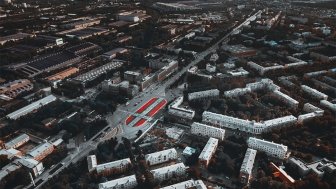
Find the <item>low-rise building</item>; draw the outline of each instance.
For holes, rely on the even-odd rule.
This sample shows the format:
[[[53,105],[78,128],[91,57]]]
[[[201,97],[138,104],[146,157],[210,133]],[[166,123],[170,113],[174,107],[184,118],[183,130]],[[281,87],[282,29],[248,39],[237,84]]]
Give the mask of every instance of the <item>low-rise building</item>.
[[[219,95],[220,91],[217,89],[212,89],[210,90],[201,91],[190,93],[188,95],[188,100],[204,99],[215,98],[219,97]]]
[[[126,171],[130,168],[132,164],[131,165],[131,160],[128,158],[120,160],[119,160],[102,164],[98,164],[96,167],[96,170],[98,174],[109,175],[113,174],[122,173]]]
[[[245,156],[242,165],[241,165],[239,177],[241,182],[245,184],[247,184],[249,183],[251,178],[252,178],[252,171],[255,159],[257,152],[256,150],[248,148],[245,154]]]
[[[210,137],[207,143],[203,149],[200,155],[199,156],[199,162],[203,167],[207,167],[212,157],[215,153],[218,145],[218,139],[212,138]]]
[[[319,177],[323,177],[325,173],[332,173],[336,171],[336,162],[334,162],[324,158],[324,159],[310,163],[306,163],[301,160],[294,157],[290,157],[288,161],[292,166],[296,167],[299,172],[301,176],[305,176],[311,172]]]
[[[45,142],[41,144],[32,149],[26,156],[35,159],[36,161],[40,161],[50,154],[54,151],[54,147],[51,143],[47,142]]]
[[[98,186],[99,189],[132,189],[136,187],[138,183],[137,184],[136,176],[134,175],[130,175],[132,176],[129,176],[117,179],[111,181],[103,182],[105,183],[100,183]]]
[[[16,162],[27,168],[31,174],[35,177],[39,176],[44,171],[44,167],[42,163],[43,162],[40,162],[34,159],[30,158],[27,158],[25,157],[23,158],[15,160],[18,161]]]
[[[14,98],[20,94],[24,93],[22,92],[27,92],[32,90],[33,89],[33,85],[29,80],[25,79],[19,79],[21,80],[17,80],[1,85],[0,86],[0,95],[4,95],[11,98]]]
[[[265,152],[268,155],[276,158],[283,159],[285,158],[288,150],[288,147],[284,145],[271,142],[253,137],[249,137],[248,142],[247,140],[248,147],[256,150]]]
[[[195,135],[199,135],[203,136],[216,138],[220,140],[224,140],[225,132],[225,130],[223,129],[218,128],[214,127],[204,124],[196,122],[194,122],[191,126],[191,133]]]
[[[43,98],[28,105],[13,112],[5,116],[9,119],[15,120],[32,112],[48,104],[57,100],[57,98],[55,96],[51,95],[48,96]]]
[[[25,134],[22,134],[17,137],[5,143],[5,148],[8,149],[13,148],[17,148],[28,142],[30,139],[29,135]]]
[[[193,110],[181,107],[178,107],[182,104],[183,100],[183,96],[182,96],[180,97],[179,97],[171,103],[168,107],[168,113],[179,118],[184,119],[191,120],[193,119],[195,115],[195,111]]]
[[[190,180],[182,182],[172,185],[161,188],[162,189],[207,189],[207,188],[203,181],[201,180]]]
[[[97,165],[97,159],[95,155],[91,155],[87,157],[88,171],[90,172],[96,169]]]
[[[321,92],[306,85],[301,85],[301,89],[305,92],[312,96],[313,97],[320,100],[326,100],[328,99],[328,95],[325,94]]]
[[[179,164],[175,164],[160,168],[150,171],[152,173],[155,180],[160,182],[162,181],[171,179],[174,176],[178,176],[176,177],[182,176],[186,174],[187,168],[183,163],[177,163]]]
[[[116,48],[112,50],[104,53],[102,56],[102,57],[106,59],[111,60],[114,58],[116,58],[118,54],[123,54],[128,52],[128,49],[124,48]]]
[[[336,112],[336,104],[334,103],[332,103],[326,100],[321,100],[320,102],[321,106],[325,107],[333,111],[334,112]]]
[[[147,163],[149,166],[159,164],[173,160],[176,160],[177,158],[177,150],[176,152],[175,148],[170,148],[172,149],[169,149],[153,153],[145,155],[145,159]]]

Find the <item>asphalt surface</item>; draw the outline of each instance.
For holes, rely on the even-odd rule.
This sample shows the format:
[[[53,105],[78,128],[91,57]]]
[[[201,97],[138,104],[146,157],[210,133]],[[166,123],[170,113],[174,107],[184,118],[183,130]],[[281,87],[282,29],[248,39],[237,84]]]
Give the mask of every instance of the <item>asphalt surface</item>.
[[[217,42],[209,48],[204,51],[199,53],[195,55],[195,59],[187,66],[183,68],[179,71],[164,81],[160,83],[156,83],[137,95],[136,97],[130,100],[128,105],[120,105],[115,112],[111,115],[107,115],[108,125],[89,140],[79,146],[76,150],[72,152],[64,159],[61,162],[49,169],[44,171],[44,173],[39,176],[35,179],[36,186],[35,187],[31,184],[24,188],[39,188],[50,179],[54,176],[61,172],[64,168],[68,167],[70,164],[75,163],[84,158],[89,154],[89,152],[97,148],[98,144],[115,137],[119,138],[124,137],[131,139],[135,138],[136,135],[139,130],[145,131],[156,119],[153,119],[142,126],[138,127],[131,127],[125,125],[125,121],[129,115],[133,113],[147,101],[154,97],[160,97],[165,99],[169,102],[171,100],[176,97],[173,95],[168,95],[166,96],[165,92],[167,88],[180,78],[187,70],[196,65],[200,62],[208,55],[213,52],[215,52],[221,42],[226,43],[231,35],[237,33],[242,26],[250,23],[255,17],[257,15],[261,13],[261,10],[246,19],[244,22],[237,26],[230,32]]]

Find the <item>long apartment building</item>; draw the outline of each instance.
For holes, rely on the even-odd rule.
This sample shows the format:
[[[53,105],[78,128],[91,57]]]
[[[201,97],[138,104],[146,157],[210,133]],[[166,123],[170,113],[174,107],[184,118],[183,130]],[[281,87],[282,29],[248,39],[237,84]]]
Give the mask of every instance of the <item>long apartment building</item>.
[[[27,155],[28,157],[32,158],[37,161],[40,161],[50,154],[54,151],[54,145],[48,142],[45,142],[41,144],[32,149]]]
[[[4,95],[11,98],[14,98],[20,94],[24,92],[30,91],[33,90],[33,85],[29,80],[25,79],[19,79],[21,80],[16,80],[11,82],[5,83],[7,84],[0,85],[0,95]]]
[[[248,148],[245,154],[245,156],[241,166],[239,177],[241,182],[245,184],[247,184],[249,183],[252,176],[252,172],[253,166],[257,152],[256,150],[249,148]]]
[[[322,100],[326,100],[328,99],[328,95],[325,94],[317,90],[305,85],[301,85],[301,89],[305,92],[309,94],[311,96],[317,99]]]
[[[145,155],[145,159],[148,165],[154,165],[159,164],[173,160],[176,160],[177,158],[177,150],[176,152],[175,148],[170,148],[172,149],[169,149],[153,153]]]
[[[218,145],[218,139],[213,138],[209,138],[208,142],[207,143],[203,149],[200,155],[199,156],[199,162],[203,167],[207,167],[212,157],[215,153]]]
[[[202,115],[202,122],[208,124],[218,127],[223,128],[227,128],[235,130],[237,129],[241,131],[256,134],[260,134],[264,132],[268,132],[275,128],[291,125],[296,123],[297,122],[297,118],[296,117],[291,115],[260,122],[246,120],[230,116],[204,111]]]
[[[97,163],[97,159],[95,155],[91,155],[87,157],[88,169],[89,172],[91,172],[95,170],[98,174],[109,175],[118,173],[122,173],[128,170],[131,166],[131,160],[128,158],[123,159],[111,162],[100,164]]]
[[[247,141],[248,147],[256,150],[265,152],[268,155],[276,158],[283,159],[285,158],[288,150],[288,147],[284,145],[275,143],[260,139],[252,137],[248,137],[250,138]]]
[[[171,103],[168,107],[168,113],[174,116],[185,119],[191,120],[193,119],[195,115],[195,111],[193,110],[182,107],[180,107],[183,101],[183,96],[179,97]]]
[[[119,160],[102,164],[98,164],[96,167],[96,170],[98,174],[109,174],[107,175],[113,174],[126,172],[125,171],[130,168],[131,164],[131,160],[128,158],[125,159]]]
[[[130,175],[132,176],[129,176],[117,179],[111,181],[103,182],[105,183],[100,183],[98,186],[99,189],[132,189],[136,187],[138,183],[137,184],[136,176],[134,175]]]
[[[202,123],[194,122],[191,126],[191,133],[195,135],[199,135],[203,136],[216,138],[220,140],[224,140],[225,135],[225,131],[226,130],[215,127],[207,125]]]
[[[207,188],[203,181],[201,180],[190,180],[182,182],[172,185],[161,188],[162,189],[207,189]]]
[[[5,143],[5,147],[6,149],[17,148],[28,142],[30,139],[29,135],[26,134],[22,134],[17,137]]]
[[[162,181],[171,179],[174,176],[181,176],[185,175],[186,172],[188,167],[187,167],[182,163],[177,163],[179,164],[175,164],[160,168],[150,171],[153,175],[155,180],[160,182]]]
[[[188,95],[188,100],[207,99],[210,98],[215,98],[219,96],[220,91],[217,89],[212,89],[210,90],[201,91],[190,93]]]

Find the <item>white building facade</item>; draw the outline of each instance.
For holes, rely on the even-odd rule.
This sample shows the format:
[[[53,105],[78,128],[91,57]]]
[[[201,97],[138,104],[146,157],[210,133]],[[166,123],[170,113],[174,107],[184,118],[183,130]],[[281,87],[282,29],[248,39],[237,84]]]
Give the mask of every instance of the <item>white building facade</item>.
[[[203,149],[200,155],[199,156],[199,162],[203,167],[207,167],[212,157],[216,151],[218,144],[218,139],[213,138],[209,138],[208,142],[207,143]]]
[[[191,126],[191,133],[195,135],[199,135],[203,136],[216,138],[220,140],[224,140],[225,134],[225,130],[223,129],[218,128],[204,124],[196,122],[194,122]]]
[[[265,152],[268,155],[276,158],[283,159],[285,158],[288,150],[288,147],[284,145],[275,143],[260,139],[252,137],[249,137],[248,142],[247,140],[248,147],[256,150]]]
[[[172,149],[169,149],[153,153],[145,155],[145,159],[147,163],[149,166],[159,164],[173,160],[176,160],[177,158],[177,150],[176,152],[175,148],[170,148]]]

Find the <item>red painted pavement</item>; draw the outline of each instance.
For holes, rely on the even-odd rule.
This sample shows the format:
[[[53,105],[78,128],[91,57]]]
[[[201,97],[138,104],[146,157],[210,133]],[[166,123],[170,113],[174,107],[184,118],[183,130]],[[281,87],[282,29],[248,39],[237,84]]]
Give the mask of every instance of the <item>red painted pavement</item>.
[[[153,116],[166,105],[167,102],[164,98],[160,103],[156,105],[153,109],[148,112],[147,116],[153,117],[151,116]]]
[[[153,98],[148,101],[135,112],[139,114],[141,113],[145,110],[159,98]]]

